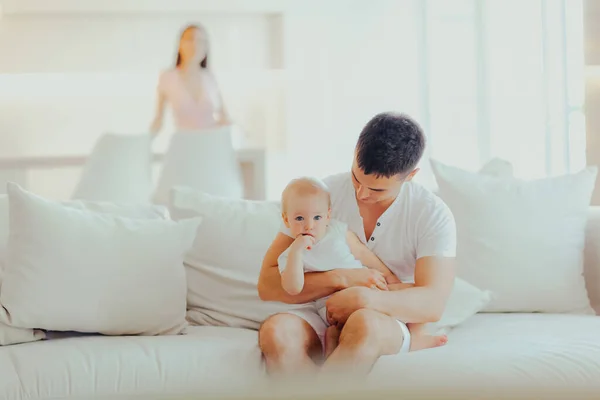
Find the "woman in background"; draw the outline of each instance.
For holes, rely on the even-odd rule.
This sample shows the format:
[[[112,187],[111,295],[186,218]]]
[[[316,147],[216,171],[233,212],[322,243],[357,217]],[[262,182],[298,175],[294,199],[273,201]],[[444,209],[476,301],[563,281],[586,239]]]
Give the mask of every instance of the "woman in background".
[[[158,134],[162,127],[165,108],[168,102],[172,110],[177,131],[195,131],[230,124],[229,118],[225,109],[219,89],[215,79],[209,68],[208,51],[208,37],[205,29],[199,25],[189,25],[181,32],[176,63],[174,68],[164,71],[160,74],[157,90],[158,99],[155,116],[150,128],[150,132],[154,137]]]

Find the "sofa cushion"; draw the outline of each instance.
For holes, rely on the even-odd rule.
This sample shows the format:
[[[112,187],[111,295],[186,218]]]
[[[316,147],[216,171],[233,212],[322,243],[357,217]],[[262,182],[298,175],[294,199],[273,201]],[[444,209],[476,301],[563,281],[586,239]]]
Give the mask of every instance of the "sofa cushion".
[[[255,331],[235,328],[191,326],[187,335],[150,337],[109,337],[82,335],[56,334],[61,337],[42,342],[0,347],[0,393],[11,399],[74,398],[127,398],[131,396],[169,398],[198,398],[217,393],[238,393],[237,398],[249,398],[245,390],[264,384],[265,372]],[[390,388],[397,392],[425,392],[432,387],[465,388],[480,387],[478,391],[468,398],[481,399],[482,391],[528,389],[534,395],[545,388],[570,389],[575,393],[585,387],[598,387],[600,380],[600,343],[597,338],[600,327],[600,316],[536,314],[497,314],[477,314],[449,333],[449,343],[443,347],[381,358],[375,365],[366,385],[360,381],[361,387]],[[268,385],[266,395],[273,392],[273,387]]]
[[[492,298],[492,293],[486,290],[482,290],[459,278],[455,278],[452,291],[448,299],[443,313],[440,319],[435,322],[425,324],[426,333],[435,334],[446,334],[452,329],[461,324],[485,308]]]
[[[202,222],[192,249],[186,256],[185,260],[188,288],[188,318],[190,322],[200,325],[226,326],[258,329],[261,323],[270,315],[292,309],[299,309],[307,306],[262,301],[258,296],[257,285],[263,257],[280,227],[280,213],[278,204],[273,202],[246,200],[209,195],[190,188],[177,187],[172,191],[171,212],[173,219],[201,217]]]
[[[594,186],[598,168],[590,167],[572,175],[526,181],[508,177],[499,177],[466,171],[431,160],[439,189],[439,195],[448,204],[454,215],[457,227],[457,254],[458,276],[478,287],[492,291],[495,296],[484,311],[493,312],[536,312],[593,314],[587,294],[583,273],[583,255],[585,240],[585,232],[591,196]]]
[[[0,309],[0,346],[13,344],[30,342],[40,340],[45,338],[44,332],[40,330],[13,327],[6,324],[8,322],[4,314],[3,310]],[[0,195],[0,291],[2,283],[2,277],[6,254],[6,248],[9,232],[9,219],[8,196],[4,195]],[[3,367],[0,363],[0,375]]]
[[[600,315],[600,206],[590,207],[588,221],[586,231],[586,241],[584,259],[584,274],[586,282],[588,294],[592,305],[598,315]]]
[[[131,218],[150,219],[169,219],[168,209],[162,206],[147,204],[131,204],[74,200],[61,202],[61,204],[71,208]],[[0,322],[0,345],[6,345],[29,342],[44,339],[45,335],[43,331],[25,328],[18,328],[10,326]],[[6,256],[6,249],[9,233],[9,203],[7,195],[0,195],[0,288],[1,286],[2,274]],[[6,315],[0,315],[0,320],[6,322]],[[4,311],[0,310],[0,314]]]
[[[475,384],[490,387],[511,387],[540,388],[550,385],[578,388],[596,385],[600,382],[600,342],[597,337],[600,332],[600,317],[593,315],[543,314],[478,314],[450,332],[448,343],[443,347],[381,358],[374,368],[370,378],[377,387],[394,385],[406,388],[432,385],[432,381],[441,387],[471,387]]]
[[[257,283],[263,256],[277,233],[281,223],[279,203],[275,202],[260,201],[226,198],[210,195],[188,188],[177,187],[172,192],[171,213],[175,219],[196,216],[204,218],[193,248],[187,255],[185,263],[188,271],[188,319],[195,324],[240,327],[257,329],[268,316],[278,312],[311,306],[286,304],[261,301],[257,292]],[[441,320],[426,327],[433,333],[443,333],[467,319],[482,309],[490,300],[490,292],[480,290],[461,279],[456,279],[453,291]]]
[[[186,281],[183,257],[193,242],[200,219],[194,219],[178,222],[168,220],[127,218],[75,209],[37,196],[9,183],[7,187],[10,205],[10,232],[0,300],[12,327],[54,330],[69,330],[117,335],[126,334],[152,335],[181,333],[186,327]]]
[[[13,399],[82,398],[88,396],[96,398],[111,398],[115,395],[183,395],[193,393],[205,393],[229,390],[238,386],[247,386],[265,373],[255,331],[220,327],[189,327],[186,335],[145,337],[133,336],[113,337],[66,333],[49,333],[50,340],[13,346],[0,347],[0,391],[2,398]]]

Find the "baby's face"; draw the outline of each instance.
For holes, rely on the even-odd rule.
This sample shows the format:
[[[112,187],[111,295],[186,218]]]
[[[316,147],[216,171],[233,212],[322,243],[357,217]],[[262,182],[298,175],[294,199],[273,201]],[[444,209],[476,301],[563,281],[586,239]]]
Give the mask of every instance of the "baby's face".
[[[325,235],[330,218],[329,202],[326,196],[322,195],[308,195],[304,196],[295,196],[289,199],[283,218],[286,225],[290,230],[292,236],[295,237],[304,234],[313,236],[317,241]]]

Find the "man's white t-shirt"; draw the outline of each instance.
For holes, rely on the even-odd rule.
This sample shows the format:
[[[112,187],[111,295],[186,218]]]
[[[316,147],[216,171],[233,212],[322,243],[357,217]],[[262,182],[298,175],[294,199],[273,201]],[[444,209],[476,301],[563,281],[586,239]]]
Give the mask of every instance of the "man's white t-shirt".
[[[436,195],[417,183],[409,181],[402,184],[401,190],[394,202],[380,217],[370,238],[366,238],[362,219],[360,215],[350,172],[329,176],[323,180],[330,190],[332,203],[332,217],[348,225],[348,229],[354,232],[362,242],[366,244],[402,282],[414,282],[414,272],[417,259],[429,256],[456,257],[456,227],[454,217],[447,205]]]

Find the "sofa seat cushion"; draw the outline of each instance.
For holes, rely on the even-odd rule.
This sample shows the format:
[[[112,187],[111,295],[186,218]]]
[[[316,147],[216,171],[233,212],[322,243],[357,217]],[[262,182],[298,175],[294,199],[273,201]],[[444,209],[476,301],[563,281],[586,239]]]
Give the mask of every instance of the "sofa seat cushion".
[[[375,366],[370,378],[376,380],[378,385],[423,386],[434,384],[440,387],[473,387],[479,385],[490,388],[499,386],[535,388],[551,386],[581,388],[593,386],[600,387],[600,317],[557,314],[478,314],[450,332],[448,345],[440,348],[381,358]]]
[[[240,328],[192,326],[188,335],[155,337],[105,337],[80,335],[75,337],[0,347],[0,393],[11,399],[72,398],[126,398],[133,395],[184,398],[188,396],[238,392],[240,398],[248,398],[241,393],[246,389],[253,390],[266,374],[257,343],[257,332]],[[381,358],[374,367],[367,386],[382,390],[388,389],[414,393],[435,388],[469,388],[469,398],[481,398],[481,390],[511,390],[523,388],[534,394],[553,387],[557,390],[573,389],[573,393],[594,387],[600,389],[600,316],[537,314],[478,314],[450,332],[448,345],[440,348]]]
[[[201,327],[191,326],[187,335],[171,336],[138,337],[132,336],[112,337],[78,334],[54,334],[50,340],[31,343],[0,347],[0,392],[9,399],[80,398],[86,396],[111,397],[115,395],[183,395],[191,393],[214,393],[231,390],[237,386],[246,387],[264,375],[264,369],[257,343],[257,331],[223,327]]]

